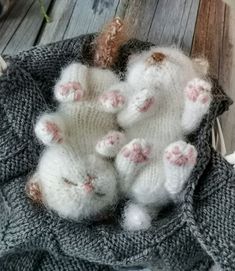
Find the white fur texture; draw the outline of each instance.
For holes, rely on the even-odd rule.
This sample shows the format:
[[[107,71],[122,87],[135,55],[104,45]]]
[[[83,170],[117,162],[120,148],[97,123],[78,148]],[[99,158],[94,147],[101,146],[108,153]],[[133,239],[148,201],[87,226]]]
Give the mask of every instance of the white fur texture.
[[[144,207],[133,203],[129,203],[131,204],[127,205],[124,211],[124,221],[123,228],[130,231],[136,230],[140,230],[147,229],[150,227],[151,223],[151,217],[148,213],[147,209]]]
[[[129,142],[116,157],[116,167],[120,175],[120,186],[124,194],[146,208],[158,208],[166,204],[179,193],[181,192],[196,162],[197,152],[195,148],[184,141],[184,135],[196,129],[209,108],[211,100],[211,84],[205,80],[209,64],[203,59],[192,60],[177,49],[153,47],[149,50],[134,56],[129,61],[126,81],[113,86],[110,90],[111,94],[105,93],[106,98],[105,103],[100,99],[103,109],[107,112],[117,112],[117,118],[120,125],[125,131],[128,141],[137,140],[139,147],[131,147]],[[132,213],[126,212],[124,224],[130,225]],[[142,146],[144,141],[146,146],[153,146],[148,151]],[[116,99],[123,101],[118,104],[111,102]],[[133,230],[141,228],[133,225]],[[111,97],[110,102],[107,97]]]
[[[118,82],[118,79],[111,71],[94,68],[90,68],[78,63],[73,63],[63,70],[61,76],[55,87],[55,97],[60,103],[58,110],[54,113],[41,115],[35,127],[35,132],[37,136],[47,147],[40,160],[36,174],[38,184],[41,190],[43,203],[49,208],[55,211],[62,217],[78,220],[85,218],[89,218],[98,214],[116,201],[117,196],[116,173],[113,166],[110,161],[104,159],[95,151],[96,147],[97,141],[102,139],[111,129],[121,137],[123,136],[120,132],[114,131],[118,128],[114,116],[99,109],[98,96],[106,90],[112,85]],[[121,146],[124,142],[120,140],[119,145]],[[114,156],[113,151],[109,156]]]
[[[229,163],[233,165],[234,169],[235,167],[235,152],[232,152],[234,153],[225,156],[225,158]]]

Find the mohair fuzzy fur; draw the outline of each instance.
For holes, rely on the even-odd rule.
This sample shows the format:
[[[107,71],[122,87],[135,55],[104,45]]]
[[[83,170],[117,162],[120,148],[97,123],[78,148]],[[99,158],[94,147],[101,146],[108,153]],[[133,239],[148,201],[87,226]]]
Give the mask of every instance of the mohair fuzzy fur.
[[[196,163],[197,152],[193,145],[185,143],[185,136],[196,129],[209,109],[211,98],[211,84],[206,80],[208,65],[206,60],[192,60],[176,48],[153,47],[148,51],[132,56],[128,63],[126,80],[113,86],[101,96],[100,100],[104,110],[111,113],[117,113],[117,119],[120,126],[124,129],[128,143],[118,154],[115,162],[116,168],[120,175],[120,187],[123,193],[138,205],[134,208],[131,204],[131,209],[127,206],[124,217],[124,227],[130,230],[147,229],[150,225],[150,213],[157,214],[162,207],[166,205],[172,200],[176,201],[179,197],[192,170]],[[146,213],[149,208],[149,214]]]
[[[54,91],[55,98],[59,101],[59,107],[54,113],[45,113],[40,117],[35,126],[35,132],[37,136],[47,147],[42,156],[35,174],[30,179],[27,184],[26,190],[29,197],[35,201],[43,203],[47,207],[55,211],[62,217],[76,220],[80,220],[86,218],[94,218],[108,208],[116,204],[118,194],[117,189],[117,185],[116,174],[110,161],[106,160],[99,156],[95,149],[97,141],[103,137],[108,131],[118,129],[114,116],[101,110],[98,103],[98,96],[115,83],[120,82],[115,74],[110,71],[96,68],[90,68],[79,63],[72,63],[63,70],[60,77],[55,86]],[[121,137],[121,133],[117,131],[112,131]]]
[[[207,271],[214,262],[218,263],[222,270],[235,271],[234,254],[233,250],[235,231],[233,218],[235,202],[234,169],[211,147],[211,129],[217,117],[227,110],[231,102],[216,82],[213,81],[212,93],[213,97],[209,111],[203,119],[199,127],[191,134],[186,139],[196,147],[198,154],[197,163],[186,184],[185,194],[180,205],[169,211],[163,209],[157,220],[153,221],[149,230],[131,232],[122,230],[118,223],[93,223],[89,225],[63,219],[32,203],[25,195],[25,184],[30,174],[35,171],[37,165],[44,147],[35,137],[34,126],[39,116],[50,109],[55,109],[55,102],[53,96],[53,88],[60,75],[60,71],[72,62],[81,62],[85,64],[92,64],[93,59],[91,45],[94,39],[94,35],[85,35],[80,37],[44,46],[37,47],[12,57],[7,57],[9,64],[7,69],[0,78],[0,114],[1,118],[0,137],[0,248],[0,265],[3,270],[13,271],[16,267],[20,267],[21,271],[82,270],[111,270],[134,267],[142,267],[154,265],[158,269],[163,269],[179,271]],[[120,54],[114,66],[115,72],[123,78],[125,74],[128,56],[150,48],[151,44],[132,39],[120,49]]]

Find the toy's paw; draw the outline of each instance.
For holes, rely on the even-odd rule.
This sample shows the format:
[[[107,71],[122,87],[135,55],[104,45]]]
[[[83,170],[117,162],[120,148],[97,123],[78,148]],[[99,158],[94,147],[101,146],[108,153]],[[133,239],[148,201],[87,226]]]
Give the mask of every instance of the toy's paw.
[[[179,166],[187,166],[185,165],[193,166],[196,164],[197,152],[195,148],[195,147],[190,144],[185,143],[187,142],[182,141],[178,141],[178,142],[173,143],[168,146],[165,151],[164,156],[165,161],[166,161],[172,165]]]
[[[125,98],[118,90],[114,90],[114,91],[107,92],[101,95],[99,100],[103,108],[106,112],[115,113],[119,111],[124,106],[125,102]]]
[[[62,132],[58,125],[50,119],[45,118],[41,118],[43,119],[39,120],[35,127],[35,132],[37,136],[44,144],[49,145],[57,143],[62,143],[63,141],[63,137]]]
[[[28,181],[25,188],[27,196],[33,201],[37,203],[41,203],[42,201],[42,196],[39,184],[35,182],[31,181]]]
[[[62,84],[58,84],[55,88],[55,96],[58,101],[63,102],[77,102],[81,100],[84,95],[84,91],[83,91],[80,83],[78,82],[67,82],[69,83]]]
[[[155,98],[152,93],[152,92],[147,89],[144,89],[138,93],[134,98],[133,103],[134,108],[139,112],[143,113],[148,111],[154,106],[155,102]]]
[[[186,98],[190,101],[194,103],[196,103],[207,106],[208,105],[210,104],[211,100],[211,84],[203,80],[196,78],[191,81],[188,84],[185,89]]]
[[[96,151],[100,154],[107,157],[114,157],[125,143],[125,136],[122,132],[116,131],[110,131],[107,135],[98,142],[96,146]]]
[[[151,146],[143,139],[135,139],[130,142],[130,143],[123,147],[123,148],[121,151],[122,156],[127,160],[136,164],[143,163],[145,163],[149,161],[151,153]]]
[[[129,231],[144,230],[148,229],[151,225],[151,218],[146,209],[143,207],[136,204],[131,203],[125,208],[124,212],[124,216],[123,227],[124,229]]]

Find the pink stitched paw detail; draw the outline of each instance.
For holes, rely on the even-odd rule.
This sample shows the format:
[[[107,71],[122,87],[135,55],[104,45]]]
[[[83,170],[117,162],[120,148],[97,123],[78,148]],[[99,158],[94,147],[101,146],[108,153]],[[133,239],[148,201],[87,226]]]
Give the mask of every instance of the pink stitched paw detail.
[[[143,103],[143,104],[138,107],[138,111],[143,112],[147,112],[151,107],[154,103],[155,100],[154,97],[150,97],[152,98],[147,98]]]
[[[125,136],[122,132],[116,131],[111,131],[103,138],[97,143],[96,148],[97,152],[105,156],[112,157],[114,157],[124,144],[125,140]]]
[[[149,144],[147,144],[145,140],[141,139],[135,139],[132,141],[121,150],[122,155],[127,159],[132,162],[137,163],[144,163],[149,161],[151,153],[151,148]]]
[[[189,82],[185,89],[185,93],[187,98],[191,101],[195,103],[196,102],[198,102],[202,104],[208,104],[211,100],[211,85],[207,82],[203,80],[196,78]]]
[[[69,83],[61,84],[57,85],[55,89],[55,95],[58,100],[62,102],[66,102],[79,101],[83,98],[84,94],[84,91],[83,91],[80,83],[78,82],[67,82]]]
[[[141,92],[136,95],[133,102],[136,109],[138,111],[143,113],[148,111],[152,108],[155,103],[155,97],[153,95],[152,91],[150,91],[147,89],[143,89]]]
[[[101,95],[99,99],[102,105],[105,110],[105,111],[110,112],[114,112],[114,113],[121,109],[124,106],[125,102],[125,98],[118,90],[114,90],[114,91],[107,92]]]
[[[106,135],[105,141],[107,145],[112,145],[119,144],[121,140],[122,140],[124,135],[123,134],[123,133],[115,131],[110,132],[107,136]]]
[[[60,129],[56,123],[50,119],[48,119],[44,117],[37,123],[35,128],[35,132],[37,136],[44,144],[48,145],[56,143],[61,143],[63,142],[63,138],[62,133]]]
[[[59,128],[55,123],[47,121],[45,124],[44,131],[52,136],[52,140],[57,142],[60,143],[62,142],[62,138],[61,133]]]
[[[185,143],[187,142],[182,141],[178,141],[178,142],[173,143],[168,146],[165,151],[164,157],[169,163],[177,166],[194,165],[196,164],[197,152],[195,148],[195,147],[190,144]]]

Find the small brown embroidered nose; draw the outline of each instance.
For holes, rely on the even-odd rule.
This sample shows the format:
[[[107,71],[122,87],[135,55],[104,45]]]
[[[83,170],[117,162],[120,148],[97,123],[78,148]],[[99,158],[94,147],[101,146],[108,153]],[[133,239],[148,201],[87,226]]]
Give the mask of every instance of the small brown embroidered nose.
[[[154,52],[151,56],[152,59],[156,62],[162,62],[166,57],[163,53],[157,52],[155,54]]]

